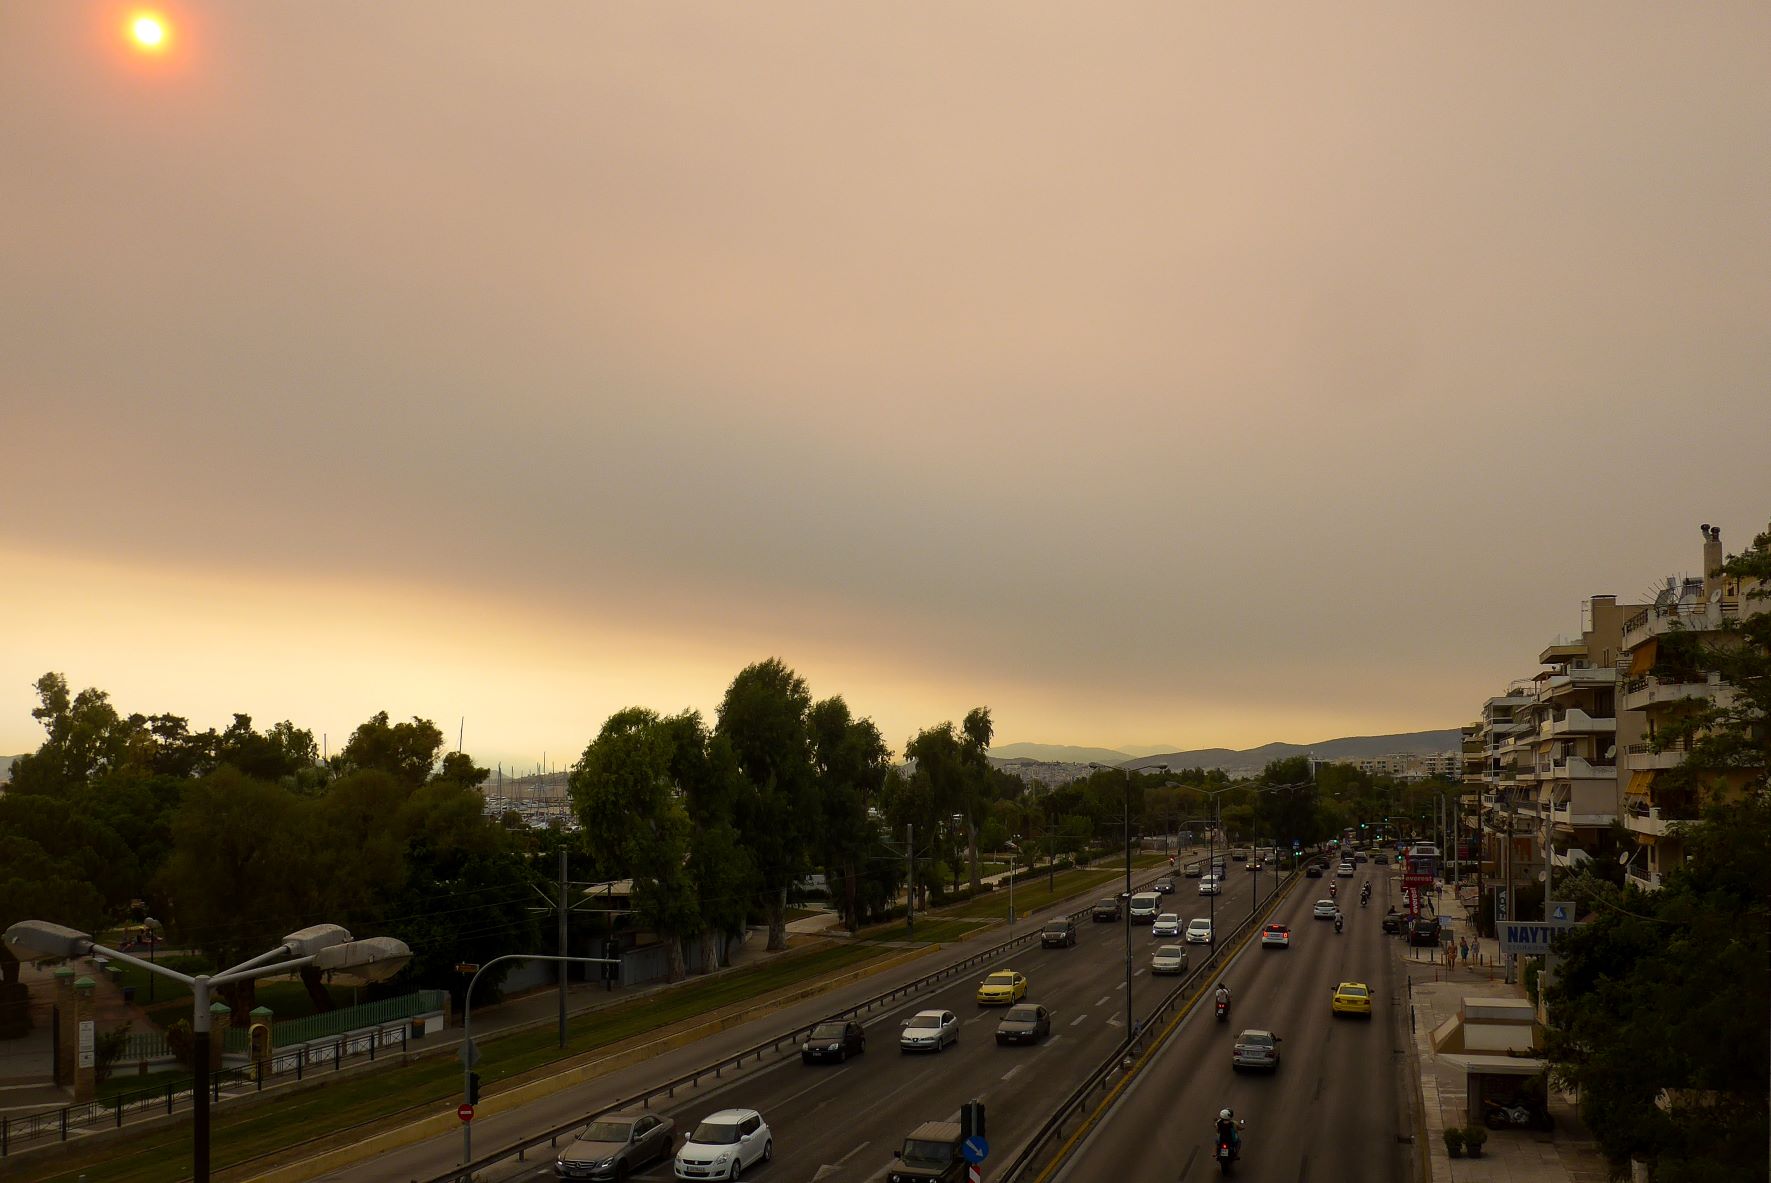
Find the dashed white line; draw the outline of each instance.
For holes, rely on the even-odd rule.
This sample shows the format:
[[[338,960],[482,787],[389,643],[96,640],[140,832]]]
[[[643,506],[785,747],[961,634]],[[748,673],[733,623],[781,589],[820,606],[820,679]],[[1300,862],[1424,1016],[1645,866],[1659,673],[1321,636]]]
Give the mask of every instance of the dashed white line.
[[[1088,1015],[1085,1013],[1074,1019],[1070,1025],[1072,1027],[1078,1026],[1087,1019]]]
[[[1097,1001],[1096,1006],[1103,1006],[1109,1001],[1111,996],[1103,996]]]
[[[1006,1081],[1012,1077],[1021,1070],[1022,1065],[1016,1065],[1001,1077],[1002,1081]]]

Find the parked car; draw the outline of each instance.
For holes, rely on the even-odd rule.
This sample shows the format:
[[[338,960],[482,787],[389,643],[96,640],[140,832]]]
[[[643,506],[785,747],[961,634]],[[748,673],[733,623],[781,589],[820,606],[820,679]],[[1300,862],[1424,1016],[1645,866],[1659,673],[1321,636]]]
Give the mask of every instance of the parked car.
[[[1170,975],[1181,974],[1186,971],[1188,962],[1186,951],[1181,945],[1176,944],[1160,945],[1152,955],[1150,972],[1154,975]]]
[[[736,1179],[750,1165],[772,1159],[772,1137],[769,1128],[757,1111],[748,1109],[728,1109],[715,1112],[701,1121],[677,1153],[674,1166],[678,1180]]]
[[[589,1122],[557,1156],[555,1170],[557,1179],[620,1179],[670,1157],[675,1138],[675,1123],[673,1119],[643,1112],[624,1112],[603,1115]]]
[[[1073,921],[1068,918],[1061,918],[1046,922],[1041,931],[1041,945],[1045,947],[1061,947],[1074,946],[1077,941],[1077,930]]]
[[[959,1031],[959,1022],[954,1012],[942,1010],[924,1010],[917,1013],[904,1022],[899,1039],[901,1052],[922,1051],[940,1051],[949,1044],[956,1044]]]
[[[1391,910],[1385,914],[1382,920],[1382,931],[1389,934],[1397,934],[1402,931],[1406,918],[1403,914]]]
[[[829,1021],[815,1025],[801,1045],[802,1062],[809,1064],[822,1061],[844,1062],[850,1054],[861,1054],[865,1049],[865,1033],[860,1023],[852,1021]]]
[[[1412,946],[1438,946],[1441,938],[1441,922],[1437,916],[1423,916],[1414,918],[1406,925],[1407,941]]]
[[[1005,1013],[995,1032],[996,1042],[1000,1045],[1015,1043],[1035,1043],[1050,1034],[1052,1014],[1042,1005],[1022,1002],[1013,1006]]]
[[[1114,898],[1108,898],[1097,901],[1093,906],[1091,912],[1092,919],[1097,922],[1103,922],[1118,921],[1122,915],[1120,900]]]
[[[1279,1037],[1270,1031],[1249,1028],[1238,1035],[1233,1046],[1232,1059],[1233,1070],[1239,1072],[1246,1068],[1264,1069],[1275,1073],[1280,1063]]]

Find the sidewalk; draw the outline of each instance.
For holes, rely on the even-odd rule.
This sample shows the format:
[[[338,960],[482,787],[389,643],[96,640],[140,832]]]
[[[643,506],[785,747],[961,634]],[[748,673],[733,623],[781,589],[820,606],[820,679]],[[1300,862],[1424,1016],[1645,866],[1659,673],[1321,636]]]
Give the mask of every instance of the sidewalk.
[[[1608,1183],[1610,1176],[1603,1157],[1579,1119],[1569,1098],[1553,1091],[1548,1105],[1555,1124],[1554,1132],[1491,1129],[1481,1158],[1451,1159],[1441,1136],[1447,1127],[1468,1125],[1465,1075],[1461,1069],[1443,1061],[1433,1050],[1431,1036],[1438,1026],[1458,1013],[1464,997],[1526,997],[1522,984],[1504,982],[1504,963],[1494,939],[1477,938],[1468,909],[1449,892],[1428,903],[1437,907],[1446,935],[1472,942],[1470,965],[1460,960],[1454,969],[1446,966],[1441,950],[1397,945],[1408,983],[1413,1041],[1419,1068],[1420,1099],[1431,1183]]]

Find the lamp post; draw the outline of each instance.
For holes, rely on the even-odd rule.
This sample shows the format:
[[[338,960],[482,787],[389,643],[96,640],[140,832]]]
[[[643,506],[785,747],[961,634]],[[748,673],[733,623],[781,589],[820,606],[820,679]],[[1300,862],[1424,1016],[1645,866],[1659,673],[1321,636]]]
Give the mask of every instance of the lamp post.
[[[1130,908],[1132,892],[1131,804],[1134,773],[1128,768],[1123,770],[1125,777],[1123,825],[1124,838],[1125,882],[1122,912],[1124,943],[1125,1028],[1128,1041],[1134,1037],[1133,982],[1133,962]],[[1091,762],[1090,769],[1105,770],[1107,766]]]
[[[1008,873],[1009,889],[1009,908],[1008,921],[1011,931],[1016,918],[1014,904],[1015,866],[1015,856],[1021,852],[1018,843],[1021,835],[1017,834],[1007,844],[1010,854]]]
[[[404,942],[387,937],[353,940],[348,930],[333,924],[314,925],[286,936],[277,947],[217,974],[187,975],[98,944],[89,934],[50,922],[27,920],[10,925],[2,939],[15,951],[36,959],[104,956],[177,981],[191,989],[193,1005],[193,1183],[210,1183],[210,1113],[211,997],[219,987],[309,967],[369,982],[385,980],[402,970],[413,956]]]

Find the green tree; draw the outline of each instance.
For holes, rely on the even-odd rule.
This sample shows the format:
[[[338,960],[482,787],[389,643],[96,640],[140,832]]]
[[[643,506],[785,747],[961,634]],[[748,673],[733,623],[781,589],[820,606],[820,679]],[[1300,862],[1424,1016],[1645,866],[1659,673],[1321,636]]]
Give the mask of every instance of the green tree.
[[[719,708],[715,733],[729,744],[746,789],[738,820],[745,844],[754,859],[761,904],[768,921],[770,950],[786,949],[786,899],[791,885],[809,870],[823,813],[818,799],[807,719],[812,700],[806,682],[776,658],[743,669],[729,686]]]
[[[442,733],[431,721],[416,717],[409,723],[390,724],[388,712],[382,710],[354,731],[337,759],[338,771],[381,770],[413,786],[424,783],[430,776],[445,742]]]
[[[980,887],[978,829],[989,799],[990,775],[987,753],[994,734],[994,727],[988,707],[978,707],[968,712],[961,725],[961,753],[967,774],[963,780],[959,804],[966,823],[967,853],[971,892],[976,895]]]
[[[666,722],[650,709],[634,707],[612,714],[569,775],[570,792],[585,833],[588,850],[600,865],[633,879],[632,899],[639,917],[662,938],[667,948],[669,981],[679,981],[686,973],[683,941],[701,929],[698,906],[688,866],[692,824],[671,773],[675,737]]]
[[[879,843],[878,826],[872,819],[888,769],[889,754],[879,730],[870,719],[855,719],[843,699],[837,696],[817,703],[808,711],[808,725],[812,741],[814,770],[822,809],[820,860],[849,931],[860,927],[861,873],[866,860],[877,853]]]

